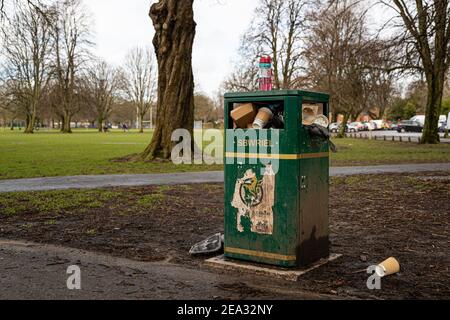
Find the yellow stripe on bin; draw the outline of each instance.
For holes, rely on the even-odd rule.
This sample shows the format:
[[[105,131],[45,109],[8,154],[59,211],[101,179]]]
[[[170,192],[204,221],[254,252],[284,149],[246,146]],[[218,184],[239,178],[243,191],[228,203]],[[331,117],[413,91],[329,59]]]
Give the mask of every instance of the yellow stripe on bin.
[[[236,248],[226,247],[225,250],[226,253],[236,254],[240,254],[250,256],[264,258],[275,260],[286,261],[296,261],[298,257],[291,255],[284,255],[266,252],[249,250]]]
[[[312,159],[321,158],[325,158],[329,157],[329,152],[317,153],[294,154],[270,154],[246,153],[242,153],[226,152],[226,158],[234,158],[255,159],[253,158],[262,159],[268,159],[289,160]]]

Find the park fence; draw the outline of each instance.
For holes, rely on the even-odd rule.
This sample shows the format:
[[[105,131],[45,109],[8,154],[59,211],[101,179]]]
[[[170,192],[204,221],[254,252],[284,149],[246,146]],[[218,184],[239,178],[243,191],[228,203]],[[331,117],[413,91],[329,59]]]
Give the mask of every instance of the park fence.
[[[386,135],[380,136],[381,135],[372,134],[371,132],[367,132],[365,133],[346,133],[345,136],[346,138],[361,139],[380,141],[406,142],[415,143],[420,143],[420,137],[404,136],[397,136],[393,135],[393,136]],[[338,135],[336,134],[332,134],[332,137],[336,137]]]

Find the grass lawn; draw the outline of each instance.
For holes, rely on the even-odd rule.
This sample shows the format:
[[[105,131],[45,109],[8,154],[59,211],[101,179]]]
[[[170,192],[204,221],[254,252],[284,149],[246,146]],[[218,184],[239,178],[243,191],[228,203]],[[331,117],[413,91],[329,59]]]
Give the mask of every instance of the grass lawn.
[[[450,162],[450,144],[430,145],[420,145],[416,143],[368,140],[360,139],[335,139],[334,142],[337,146],[339,152],[331,155],[331,166],[338,166],[374,165],[393,164],[426,163],[446,163]]]
[[[26,135],[21,132],[0,129],[0,179],[7,179],[52,176],[147,173],[199,171],[212,170],[221,170],[223,166],[217,165],[210,166],[202,165],[175,165],[171,163],[126,163],[114,162],[110,160],[142,151],[151,140],[151,133],[139,134],[135,132],[125,133],[117,130],[107,134],[101,134],[92,130],[76,130],[72,135],[64,135],[57,132],[46,132],[41,131],[33,135]],[[331,166],[338,166],[414,163],[450,162],[450,144],[445,144],[434,146],[422,146],[412,143],[407,143],[346,139],[335,141],[340,152],[331,156]]]
[[[213,170],[220,170],[222,166],[176,165],[169,163],[124,163],[110,161],[131,154],[142,152],[151,140],[151,133],[140,134],[135,132],[125,133],[121,131],[115,131],[105,134],[90,130],[77,130],[72,134],[61,134],[57,132],[45,132],[41,131],[32,135],[26,135],[18,131],[0,130],[0,179],[9,179],[31,177],[58,176],[85,175],[174,172]]]

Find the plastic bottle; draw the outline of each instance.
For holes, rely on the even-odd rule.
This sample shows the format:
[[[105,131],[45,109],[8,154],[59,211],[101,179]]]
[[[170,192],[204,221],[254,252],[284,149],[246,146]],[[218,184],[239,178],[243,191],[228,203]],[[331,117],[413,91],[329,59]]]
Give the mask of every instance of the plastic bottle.
[[[272,78],[272,66],[271,57],[269,56],[263,56],[260,58],[259,71],[259,90],[262,91],[270,91],[273,89]]]

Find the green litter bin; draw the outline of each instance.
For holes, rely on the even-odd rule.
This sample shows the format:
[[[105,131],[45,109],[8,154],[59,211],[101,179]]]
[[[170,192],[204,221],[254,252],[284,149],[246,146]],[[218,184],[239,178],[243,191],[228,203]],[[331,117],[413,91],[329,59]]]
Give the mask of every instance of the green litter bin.
[[[329,116],[329,95],[321,93],[293,90],[278,91],[235,93],[225,94],[225,127],[226,131],[225,148],[225,243],[224,254],[226,258],[236,259],[285,267],[295,267],[306,266],[329,256],[329,140],[311,135],[303,124],[302,118],[305,106],[319,115]],[[256,113],[262,108],[269,108],[276,111],[283,122],[282,127],[266,129],[238,128],[231,115],[233,110],[251,103]]]

